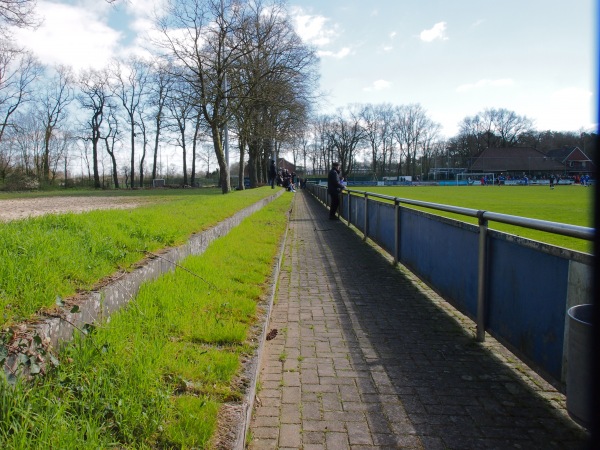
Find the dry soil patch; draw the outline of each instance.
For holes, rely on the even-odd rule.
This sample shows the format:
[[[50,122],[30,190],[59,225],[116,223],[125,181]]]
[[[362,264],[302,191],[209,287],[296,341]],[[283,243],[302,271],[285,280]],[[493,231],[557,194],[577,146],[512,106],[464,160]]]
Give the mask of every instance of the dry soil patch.
[[[0,222],[4,222],[38,216],[48,214],[57,214],[69,212],[78,213],[99,209],[127,209],[134,208],[140,205],[141,201],[135,198],[111,197],[44,197],[42,198],[12,199],[0,200]]]

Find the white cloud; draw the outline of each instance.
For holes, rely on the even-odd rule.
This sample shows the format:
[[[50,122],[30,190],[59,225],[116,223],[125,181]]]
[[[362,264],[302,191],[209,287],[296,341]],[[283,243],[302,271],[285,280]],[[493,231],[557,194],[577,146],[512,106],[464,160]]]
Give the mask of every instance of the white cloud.
[[[134,15],[140,17],[147,17],[151,15],[156,11],[165,11],[167,4],[167,0],[128,0],[125,4],[126,8]]]
[[[394,47],[391,43],[391,41],[394,41],[397,36],[397,31],[392,31],[394,32],[389,33],[388,37],[390,42],[389,43],[385,43],[380,46],[380,51],[384,53],[386,53],[391,52],[394,48]]]
[[[352,53],[350,48],[349,47],[345,47],[340,50],[336,52],[322,50],[324,51],[318,51],[317,53],[319,57],[330,57],[336,59],[342,59],[348,56]]]
[[[114,53],[121,35],[105,23],[107,10],[105,6],[87,8],[86,2],[79,6],[53,3],[41,0],[38,4],[38,13],[44,20],[42,25],[36,30],[17,30],[15,38],[22,45],[32,50],[44,64],[52,65],[57,64],[71,65],[76,70],[89,67],[103,67]]]
[[[497,80],[484,79],[480,80],[475,83],[468,84],[464,84],[460,86],[455,90],[458,92],[466,92],[471,90],[480,89],[502,87],[509,87],[514,85],[514,80],[507,78],[502,79],[495,79]]]
[[[311,15],[303,13],[299,10],[296,10],[294,16],[295,27],[298,34],[303,40],[309,44],[321,47],[331,43],[332,39],[337,36],[337,31],[335,26],[328,28],[329,19],[322,16]]]
[[[445,36],[446,26],[446,22],[437,22],[431,29],[427,29],[422,31],[419,36],[421,40],[427,42],[431,42],[437,39],[441,40],[445,40],[449,39]]]
[[[392,86],[391,82],[381,79],[375,81],[369,86],[364,88],[363,90],[368,92],[375,91],[379,91],[384,90]]]

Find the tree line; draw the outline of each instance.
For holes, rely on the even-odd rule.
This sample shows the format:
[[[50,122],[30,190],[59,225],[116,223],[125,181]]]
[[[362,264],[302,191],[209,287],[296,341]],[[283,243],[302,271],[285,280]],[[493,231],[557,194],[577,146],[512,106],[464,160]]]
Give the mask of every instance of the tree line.
[[[124,176],[127,187],[144,186],[147,177],[156,178],[160,169],[159,158],[161,145],[178,147],[180,153],[184,184],[194,184],[197,171],[195,166],[203,143],[208,143],[213,150],[204,154],[207,164],[215,160],[223,193],[231,191],[227,141],[228,132],[235,134],[240,156],[240,167],[248,166],[252,185],[256,185],[264,179],[268,159],[274,156],[278,143],[287,140],[306,124],[315,95],[318,59],[314,50],[304,44],[295,31],[283,1],[240,0],[169,0],[166,13],[156,17],[156,31],[151,54],[113,60],[105,68],[83,70],[76,74],[70,67],[43,67],[29,50],[18,47],[6,37],[0,43],[0,181],[12,175],[26,176],[43,184],[55,184],[60,173],[66,178],[70,160],[78,156],[83,160],[95,187],[102,187],[100,168],[104,155],[108,155],[112,184],[121,188],[119,174]],[[119,168],[119,153],[128,152],[128,165]],[[35,2],[23,0],[30,9],[23,10],[23,17],[30,17]],[[34,26],[29,22],[13,23],[9,25]],[[0,0],[0,14],[7,1]]]
[[[583,131],[561,132],[536,130],[532,119],[503,108],[489,108],[474,115],[465,117],[459,124],[459,130],[456,136],[445,138],[441,133],[441,125],[433,120],[425,108],[419,104],[394,105],[386,103],[382,104],[352,104],[338,109],[332,114],[318,116],[289,147],[294,162],[312,173],[325,173],[333,161],[340,161],[343,176],[360,173],[369,177],[378,179],[384,176],[426,176],[434,167],[455,168],[468,168],[473,160],[486,148],[531,147],[543,151],[566,147],[580,147],[597,165],[596,133]]]
[[[284,0],[168,0],[166,13],[156,17],[154,37],[148,55],[114,59],[103,68],[75,71],[68,66],[44,67],[30,50],[18,47],[9,37],[10,27],[36,27],[40,20],[35,15],[35,0],[0,0],[0,182],[5,185],[15,179],[21,187],[30,181],[43,186],[66,182],[76,160],[96,188],[105,187],[104,172],[109,172],[112,187],[138,187],[164,174],[160,148],[177,148],[183,185],[196,185],[199,160],[208,170],[216,168],[223,193],[230,191],[231,167],[237,167],[238,188],[243,188],[246,167],[251,187],[266,181],[267,162],[275,156],[292,154],[293,163],[311,173],[324,172],[335,159],[341,163],[343,177],[359,171],[374,177],[428,174],[432,167],[466,167],[484,148],[530,146],[544,151],[565,146],[579,146],[596,162],[595,133],[535,131],[533,120],[506,109],[487,109],[460,121],[458,135],[445,139],[440,127],[421,104],[351,104],[325,116],[314,111],[317,102],[318,56],[296,35]],[[228,152],[230,142],[236,145],[238,160],[231,165]]]

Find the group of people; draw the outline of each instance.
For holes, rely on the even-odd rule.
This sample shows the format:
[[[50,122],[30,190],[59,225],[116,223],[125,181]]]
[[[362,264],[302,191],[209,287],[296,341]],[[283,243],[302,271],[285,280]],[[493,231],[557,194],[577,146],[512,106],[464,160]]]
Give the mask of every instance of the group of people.
[[[303,180],[299,180],[295,172],[291,172],[287,169],[282,169],[278,170],[276,166],[275,160],[271,160],[268,173],[268,178],[269,184],[273,190],[275,185],[284,187],[287,191],[296,192],[296,188],[299,181],[302,188],[303,186]]]
[[[346,183],[343,177],[341,177],[341,166],[339,162],[333,162],[332,168],[328,174],[328,194],[331,200],[330,204],[329,217],[330,220],[339,220],[338,211],[340,203],[340,197],[341,193],[346,187]],[[297,179],[296,174],[285,169],[277,170],[275,160],[271,160],[268,173],[269,183],[273,190],[275,185],[282,186],[295,193],[295,186]],[[302,180],[300,184],[302,185]]]

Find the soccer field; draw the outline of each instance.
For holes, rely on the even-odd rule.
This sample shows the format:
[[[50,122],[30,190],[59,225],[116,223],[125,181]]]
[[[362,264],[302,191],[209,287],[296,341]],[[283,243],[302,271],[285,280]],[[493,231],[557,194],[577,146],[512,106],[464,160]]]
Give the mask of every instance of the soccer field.
[[[374,192],[395,197],[425,201],[532,218],[589,227],[593,227],[593,196],[594,188],[577,185],[560,185],[551,190],[548,186],[429,186],[351,187],[350,190]],[[490,222],[490,228],[548,243],[590,253],[592,248],[591,242],[498,223]],[[476,219],[459,215],[430,210],[435,214],[451,217],[465,222],[477,223]]]

